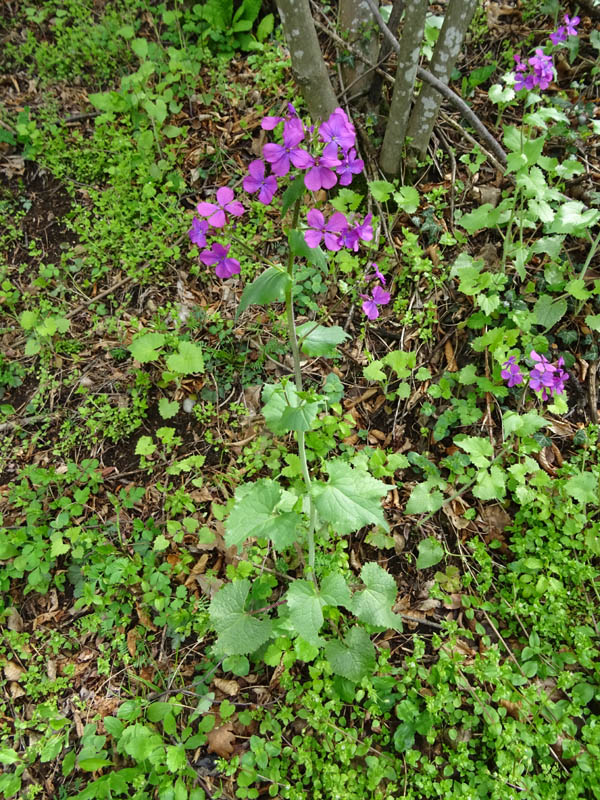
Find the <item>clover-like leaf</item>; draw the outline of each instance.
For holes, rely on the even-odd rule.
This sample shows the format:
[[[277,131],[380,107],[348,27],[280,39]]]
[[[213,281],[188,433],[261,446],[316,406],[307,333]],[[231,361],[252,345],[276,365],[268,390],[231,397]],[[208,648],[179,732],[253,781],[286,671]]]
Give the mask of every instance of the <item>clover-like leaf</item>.
[[[373,673],[376,663],[374,647],[366,631],[361,627],[355,626],[348,632],[343,643],[334,639],[325,644],[325,655],[335,673],[355,683],[359,681],[364,677]]]
[[[245,607],[246,601],[251,588],[250,581],[245,579],[224,585],[217,593],[212,600],[209,609],[209,616],[212,624],[218,635],[217,650],[227,655],[243,655],[252,653],[270,638],[272,631],[272,623],[266,619],[261,619],[246,612]]]
[[[396,599],[397,589],[394,577],[377,564],[372,562],[364,565],[361,571],[361,578],[367,588],[357,592],[352,596],[351,609],[358,619],[368,624],[384,628],[391,628],[402,632],[402,618],[391,610]]]
[[[239,549],[248,537],[270,538],[276,550],[280,552],[290,546],[296,541],[301,520],[299,514],[293,511],[277,509],[284,495],[281,487],[272,479],[262,479],[250,484],[244,484],[236,489],[234,506],[225,524],[225,540],[227,547],[235,546]]]
[[[329,475],[329,482],[314,481],[311,486],[311,493],[321,520],[332,525],[338,534],[344,535],[358,530],[366,525],[375,524],[389,530],[381,506],[381,500],[387,494],[388,486],[382,482],[372,477],[364,467],[354,467],[339,458],[326,463],[325,468]]]

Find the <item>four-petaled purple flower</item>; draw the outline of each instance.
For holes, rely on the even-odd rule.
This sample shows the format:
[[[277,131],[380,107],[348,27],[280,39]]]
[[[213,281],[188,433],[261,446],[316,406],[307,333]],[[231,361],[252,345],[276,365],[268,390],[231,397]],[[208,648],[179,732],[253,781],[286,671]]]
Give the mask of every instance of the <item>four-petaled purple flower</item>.
[[[297,168],[304,169],[312,163],[312,158],[309,153],[297,146],[304,138],[304,131],[301,121],[296,118],[285,121],[283,132],[283,145],[268,142],[263,148],[263,155],[266,161],[270,163],[273,174],[279,177],[287,175],[290,168],[290,162]]]
[[[340,164],[336,171],[338,175],[340,185],[345,186],[349,185],[352,182],[354,174],[358,174],[362,172],[364,168],[364,161],[357,157],[356,150],[352,147],[349,151],[344,153]]]
[[[339,251],[343,245],[340,242],[340,234],[348,228],[346,217],[340,212],[334,212],[326,223],[322,212],[317,209],[310,209],[307,215],[307,221],[310,228],[304,232],[304,236],[306,243],[309,247],[317,247],[323,238],[326,249],[332,251]]]
[[[533,86],[537,85],[540,89],[545,90],[550,84],[554,76],[552,64],[552,57],[545,54],[541,48],[536,48],[534,56],[528,59],[528,62],[531,66],[533,70],[532,74],[534,82]]]
[[[355,130],[353,126],[345,112],[342,108],[336,108],[327,120],[321,124],[319,131],[319,136],[322,141],[326,143],[334,143],[340,147],[345,153],[354,146],[356,138]]]
[[[567,37],[566,30],[565,26],[560,26],[555,32],[551,33],[549,37],[553,44],[556,45],[565,41]]]
[[[227,222],[226,211],[234,216],[239,216],[243,214],[245,210],[242,204],[238,201],[234,201],[234,194],[232,189],[228,187],[222,187],[217,190],[216,197],[218,203],[200,202],[197,206],[197,211],[200,216],[208,217],[208,224],[213,227],[220,228],[224,226]]]
[[[371,264],[374,270],[374,274],[369,274],[365,276],[365,280],[368,281],[372,280],[373,278],[377,278],[381,283],[384,287],[386,284],[386,280],[384,276],[379,269],[377,264],[373,261]]]
[[[317,191],[322,188],[329,189],[333,187],[337,182],[337,177],[333,169],[340,166],[341,163],[337,156],[338,148],[336,144],[330,143],[324,147],[322,155],[316,158],[310,157],[312,165],[305,175],[304,180],[306,188],[312,191]]]
[[[259,192],[258,200],[265,205],[270,204],[277,189],[277,179],[271,175],[265,178],[265,164],[262,160],[258,159],[251,162],[248,167],[248,174],[244,179],[243,184],[244,190],[250,193]]]
[[[391,297],[390,293],[386,291],[378,284],[373,287],[371,296],[363,294],[359,295],[364,299],[362,306],[363,311],[369,320],[373,320],[379,318],[379,310],[378,306],[388,304]]]
[[[209,230],[209,223],[205,220],[200,220],[195,217],[192,220],[192,227],[188,230],[188,235],[191,241],[199,247],[206,247],[207,243],[206,235]]]
[[[228,256],[230,245],[225,246],[217,242],[213,242],[210,250],[205,250],[201,252],[199,258],[206,266],[214,266],[216,274],[219,278],[226,279],[240,272],[240,265],[237,260]]]
[[[522,383],[524,379],[520,367],[516,364],[515,357],[511,356],[507,361],[502,364],[504,368],[501,372],[501,377],[507,381],[509,387],[513,387]]]
[[[578,36],[577,27],[580,22],[580,17],[576,16],[571,18],[565,14],[564,19],[566,30],[567,35],[572,36]]]

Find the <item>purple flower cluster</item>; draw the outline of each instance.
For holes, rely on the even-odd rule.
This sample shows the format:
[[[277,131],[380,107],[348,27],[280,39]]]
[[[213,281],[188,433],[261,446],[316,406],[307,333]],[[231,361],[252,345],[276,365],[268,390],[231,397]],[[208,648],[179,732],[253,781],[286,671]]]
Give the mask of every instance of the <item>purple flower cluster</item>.
[[[553,60],[551,55],[545,54],[542,48],[536,48],[535,55],[528,59],[526,64],[518,54],[514,54],[516,78],[514,87],[516,91],[538,87],[542,90],[547,89],[554,77]],[[577,16],[570,18],[565,14],[564,23],[556,31],[550,34],[549,38],[554,46],[566,41],[567,36],[576,36],[580,18]]]
[[[570,375],[563,369],[564,361],[561,356],[555,365],[550,363],[546,357],[532,350],[530,356],[534,364],[529,376],[529,386],[534,391],[542,393],[542,400],[547,401],[551,396],[563,394],[566,382]],[[502,378],[507,381],[508,386],[512,387],[524,383],[525,378],[520,368],[516,363],[515,357],[513,356],[501,365],[505,368],[501,372]]]
[[[266,142],[262,152],[263,158],[250,162],[242,187],[248,194],[256,194],[260,203],[269,206],[278,190],[278,180],[297,170],[304,171],[304,186],[311,192],[330,189],[338,182],[342,186],[350,185],[354,175],[363,171],[364,163],[357,155],[355,130],[344,110],[338,107],[316,130],[313,126],[306,129],[291,102],[286,117],[265,116],[260,124],[263,130],[272,131],[282,124],[282,143]],[[207,241],[212,229],[222,229],[227,223],[229,217],[237,217],[244,213],[243,205],[235,200],[232,188],[222,187],[216,192],[216,202],[200,202],[197,207],[198,218],[194,217],[188,233],[191,241],[202,249],[199,258],[205,265],[214,266],[218,278],[228,278],[240,272],[240,263],[229,255],[230,245]],[[335,253],[344,247],[358,253],[360,243],[373,240],[372,214],[367,214],[362,221],[337,211],[326,218],[321,210],[312,207],[307,213],[304,237],[308,246],[314,248],[323,243],[327,250]],[[363,295],[363,309],[369,320],[379,317],[378,306],[388,303],[391,295],[377,283],[369,295]],[[385,286],[385,278],[374,264],[375,274],[367,277],[368,282],[375,277]]]
[[[363,300],[362,307],[363,311],[369,320],[373,320],[379,318],[379,310],[378,306],[385,305],[390,302],[391,297],[390,293],[381,288],[386,284],[385,278],[378,268],[377,264],[373,263],[374,274],[365,276],[365,280],[369,281],[375,278],[381,283],[375,283],[370,295],[362,294],[360,295]]]

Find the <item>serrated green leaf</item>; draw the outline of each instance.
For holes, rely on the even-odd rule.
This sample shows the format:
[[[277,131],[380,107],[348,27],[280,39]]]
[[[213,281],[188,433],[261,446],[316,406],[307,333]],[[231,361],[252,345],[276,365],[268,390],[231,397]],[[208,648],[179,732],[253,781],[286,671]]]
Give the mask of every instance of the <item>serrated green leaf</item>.
[[[165,344],[165,337],[163,334],[150,332],[142,335],[133,340],[128,349],[134,358],[141,363],[146,363],[158,359],[160,355],[159,349]]]
[[[557,211],[554,221],[549,229],[549,233],[564,233],[578,236],[585,235],[588,229],[600,219],[600,212],[595,209],[588,209],[581,201],[569,201],[562,204]]]
[[[136,445],[135,451],[135,455],[148,456],[152,454],[156,449],[157,445],[153,441],[151,437],[144,435],[139,438]]]
[[[419,207],[420,201],[420,196],[418,190],[411,186],[400,186],[398,190],[394,192],[393,198],[399,208],[408,214],[414,214]]]
[[[163,397],[159,401],[159,410],[160,416],[164,419],[169,419],[175,416],[179,409],[179,404],[177,400],[169,401],[167,398]]]
[[[389,529],[384,517],[380,501],[387,494],[388,488],[384,483],[372,477],[366,469],[353,467],[342,459],[335,459],[324,465],[329,477],[328,482],[314,481],[311,486],[311,493],[321,520],[334,526],[337,533],[343,535],[356,531],[366,525],[374,524],[379,525],[387,531]]]
[[[425,481],[416,485],[413,489],[405,509],[407,514],[417,514],[432,513],[440,509],[444,502],[444,497],[437,487],[437,482],[433,484],[428,481]]]
[[[439,563],[444,558],[444,551],[440,543],[434,537],[430,537],[419,542],[418,549],[418,556],[416,564],[417,569],[425,569],[433,566]]]
[[[539,297],[535,304],[533,311],[535,316],[536,324],[544,328],[544,330],[549,330],[563,317],[567,310],[568,306],[566,299],[553,299],[550,295],[544,294]]]
[[[322,610],[324,603],[313,583],[306,580],[298,579],[291,584],[285,597],[290,613],[290,622],[297,633],[307,642],[316,647],[322,646],[323,641],[318,635],[324,621]]]
[[[368,380],[377,381],[385,381],[387,376],[386,375],[382,368],[384,362],[380,360],[375,360],[365,367],[363,369],[363,373],[364,377]]]
[[[298,393],[293,383],[289,380],[285,385],[277,384],[266,384],[263,388],[262,398],[263,402],[263,415],[268,428],[278,436],[293,430],[309,430],[322,405],[320,401],[310,402]]]
[[[339,573],[332,573],[324,578],[321,582],[320,589],[320,594],[324,604],[336,607],[344,607],[350,609],[351,597],[350,591],[344,577]]]
[[[180,341],[178,347],[178,352],[174,353],[167,357],[166,362],[168,369],[181,375],[195,374],[204,372],[204,360],[201,346],[195,343],[186,341]]]
[[[547,420],[543,417],[535,412],[531,412],[521,415],[511,411],[508,411],[503,414],[503,425],[504,435],[507,436],[511,434],[515,434],[519,436],[531,436],[542,428],[548,425]]]
[[[454,442],[462,449],[470,455],[472,463],[479,468],[486,468],[493,458],[493,448],[490,440],[483,437],[460,435],[455,437]]]
[[[169,772],[178,772],[183,770],[187,765],[187,759],[184,746],[181,744],[166,747],[166,765]]]
[[[394,187],[392,183],[384,180],[376,180],[374,181],[369,181],[368,184],[369,190],[373,197],[378,202],[386,202],[391,197]]]
[[[277,507],[282,499],[282,488],[272,479],[262,479],[253,483],[243,484],[236,489],[234,506],[225,523],[225,540],[227,547],[236,546],[239,550],[247,537],[270,538],[276,550],[280,552],[293,544],[297,540],[302,518],[294,511],[279,511]]]
[[[290,278],[287,272],[277,269],[274,267],[269,267],[244,288],[236,314],[236,319],[250,305],[265,305],[272,302],[284,300],[286,287],[290,284]]]
[[[325,655],[335,673],[355,683],[372,674],[376,664],[374,647],[366,631],[361,627],[355,626],[347,634],[343,643],[335,640],[328,641],[325,646]]]
[[[388,353],[383,359],[383,363],[389,366],[393,369],[397,376],[401,380],[410,376],[412,370],[416,365],[416,352],[408,352],[400,350],[396,350]]]
[[[245,605],[251,586],[250,581],[244,579],[227,584],[221,588],[213,598],[209,608],[209,616],[212,624],[218,635],[217,649],[227,655],[245,655],[253,652],[268,640],[272,633],[272,623],[266,619],[260,619],[246,612]]]
[[[483,229],[495,227],[500,216],[500,210],[489,203],[485,203],[477,208],[473,211],[464,215],[456,222],[471,235],[477,231]]]
[[[361,578],[366,587],[364,590],[356,592],[352,598],[351,609],[357,618],[370,625],[402,631],[402,624],[401,617],[392,611],[392,607],[396,599],[397,587],[393,576],[377,564],[372,562],[364,565],[361,571]]]
[[[131,48],[135,54],[141,60],[146,60],[148,53],[148,41],[143,38],[136,38],[131,41]]]
[[[600,314],[596,315],[586,315],[585,321],[589,328],[595,331],[600,331]]]
[[[593,503],[596,505],[600,505],[600,488],[598,476],[591,472],[582,472],[569,479],[565,485],[565,490],[569,496],[582,503]]]
[[[348,338],[348,334],[339,326],[334,326],[326,327],[309,321],[297,327],[297,332],[300,343],[301,350],[311,357],[334,357],[337,353],[336,346]]]

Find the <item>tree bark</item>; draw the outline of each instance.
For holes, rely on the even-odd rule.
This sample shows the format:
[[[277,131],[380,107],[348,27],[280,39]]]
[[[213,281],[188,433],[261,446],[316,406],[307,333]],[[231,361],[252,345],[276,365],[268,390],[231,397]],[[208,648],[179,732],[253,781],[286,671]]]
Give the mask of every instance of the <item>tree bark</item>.
[[[430,66],[430,71],[434,76],[447,85],[463,43],[467,30],[477,6],[477,0],[450,0]],[[422,155],[426,153],[433,128],[441,102],[441,96],[430,85],[424,85],[413,108],[409,122],[407,135],[412,138],[412,147]]]
[[[356,47],[367,62],[372,62],[376,60],[379,47],[379,30],[369,5],[363,0],[339,0],[338,22],[340,31],[343,37]],[[342,62],[341,67],[343,86],[354,94],[365,92],[371,83],[370,70],[364,62],[359,60],[351,64]]]
[[[410,111],[425,25],[426,16],[429,6],[429,0],[413,0],[406,8],[405,20],[400,41],[400,49],[392,99],[380,156],[380,166],[385,175],[396,176],[400,169],[402,153]]]
[[[376,73],[373,77],[369,90],[368,99],[369,104],[373,109],[380,101],[380,96],[383,83],[383,77],[380,73]],[[388,27],[394,35],[396,34],[404,8],[404,0],[394,0],[392,11],[388,23]],[[383,65],[393,50],[392,46],[388,39],[384,37],[382,42],[377,61],[376,63]]]
[[[276,0],[278,10],[291,57],[293,71],[307,106],[311,118],[315,120],[327,118],[338,105],[337,99],[330,80],[321,52],[309,5],[309,0]]]

